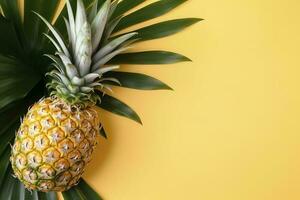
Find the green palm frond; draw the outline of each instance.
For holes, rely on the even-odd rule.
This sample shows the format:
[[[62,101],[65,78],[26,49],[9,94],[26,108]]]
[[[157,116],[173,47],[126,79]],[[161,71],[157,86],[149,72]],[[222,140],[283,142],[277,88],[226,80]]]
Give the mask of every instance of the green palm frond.
[[[21,183],[11,175],[11,168],[9,163],[10,143],[14,138],[15,132],[20,124],[20,119],[32,104],[47,94],[45,74],[54,67],[50,65],[53,61],[44,55],[54,54],[55,49],[49,40],[43,35],[50,33],[49,28],[33,13],[35,12],[48,21],[52,21],[61,0],[24,0],[24,12],[20,12],[18,0],[0,0],[1,13],[0,18],[0,117],[0,160],[0,199],[15,200],[54,200],[59,199],[55,193],[43,193],[35,191],[27,191]],[[190,61],[190,59],[177,53],[159,50],[127,53],[114,52],[115,48],[121,45],[127,45],[148,40],[157,39],[175,34],[202,20],[197,18],[174,19],[154,24],[135,30],[120,34],[119,32],[127,28],[163,15],[184,3],[187,0],[159,0],[130,13],[130,11],[145,2],[147,0],[124,0],[120,1],[114,0],[111,5],[111,10],[97,20],[102,21],[106,15],[108,23],[105,27],[103,23],[94,22],[94,29],[103,29],[101,45],[102,49],[98,51],[99,63],[107,63],[115,65],[129,64],[140,65],[159,65]],[[103,87],[110,91],[110,86],[115,86],[143,90],[171,90],[169,86],[155,78],[144,74],[120,71],[111,71],[104,75]],[[100,108],[135,121],[142,123],[137,113],[128,105],[114,97],[100,91],[96,93],[103,99],[97,104]],[[63,193],[63,198],[68,199],[98,200],[102,199],[83,179],[77,186],[68,191]],[[68,34],[63,17],[67,17],[67,9],[65,6],[55,22],[54,27],[64,40],[67,41]],[[106,0],[99,0],[97,4],[92,0],[85,0],[84,3],[91,15],[105,4]],[[70,0],[72,8],[76,8],[76,0]],[[103,137],[107,137],[103,126],[100,133]],[[62,65],[56,60],[58,65]]]

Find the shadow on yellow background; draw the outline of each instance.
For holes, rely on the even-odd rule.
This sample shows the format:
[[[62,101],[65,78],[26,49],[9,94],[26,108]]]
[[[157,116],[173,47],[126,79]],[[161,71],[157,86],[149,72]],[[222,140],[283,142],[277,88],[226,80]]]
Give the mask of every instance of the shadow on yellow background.
[[[299,57],[300,43],[300,2],[295,0],[278,1],[264,0],[190,0],[184,5],[162,18],[150,21],[147,25],[166,19],[185,17],[200,17],[206,20],[181,33],[168,38],[146,42],[136,45],[133,50],[153,50],[162,49],[181,53],[191,58],[194,63],[183,63],[165,66],[124,66],[123,70],[132,70],[148,74],[167,82],[175,91],[146,92],[115,88],[115,95],[133,107],[142,116],[144,127],[126,119],[111,115],[101,110],[101,115],[109,136],[108,140],[100,139],[100,143],[85,176],[86,180],[107,200],[258,200],[300,200],[300,94],[300,61]]]

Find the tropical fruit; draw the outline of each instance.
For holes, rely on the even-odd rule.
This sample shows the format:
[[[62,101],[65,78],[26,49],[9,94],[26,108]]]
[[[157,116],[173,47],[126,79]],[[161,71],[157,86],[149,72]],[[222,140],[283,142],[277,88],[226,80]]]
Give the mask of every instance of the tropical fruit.
[[[75,17],[70,4],[67,0],[69,21],[65,19],[69,39],[68,44],[43,17],[36,13],[44,22],[48,26],[54,37],[45,34],[57,49],[56,55],[47,55],[53,62],[54,69],[47,74],[51,79],[47,85],[51,93],[50,97],[42,99],[31,108],[25,117],[17,133],[10,160],[16,177],[22,181],[26,188],[45,192],[52,191],[64,191],[75,185],[81,177],[86,165],[90,161],[93,150],[96,145],[96,136],[100,129],[100,124],[98,115],[94,105],[101,100],[96,91],[103,93],[111,88],[103,82],[107,81],[119,83],[117,79],[107,77],[103,78],[103,74],[119,67],[106,65],[108,61],[118,54],[126,50],[133,41],[129,40],[137,33],[129,33],[108,41],[108,37],[115,24],[110,27],[107,23],[115,8],[114,3],[108,0],[99,9],[96,0],[88,17],[82,1],[78,0],[76,15]]]

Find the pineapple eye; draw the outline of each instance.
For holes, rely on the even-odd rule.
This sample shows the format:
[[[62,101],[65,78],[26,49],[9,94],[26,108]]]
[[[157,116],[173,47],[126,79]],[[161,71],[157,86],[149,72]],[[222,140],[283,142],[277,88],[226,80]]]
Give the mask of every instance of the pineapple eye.
[[[69,182],[72,177],[70,173],[68,172],[64,172],[59,175],[58,176],[57,180],[58,184],[59,185],[64,184]]]
[[[52,163],[58,160],[60,156],[60,153],[54,148],[50,148],[46,150],[43,155],[45,162]]]
[[[63,171],[69,168],[69,163],[66,159],[62,159],[58,161],[54,164],[56,170],[59,171]]]
[[[33,147],[33,143],[31,139],[30,138],[26,138],[28,139],[25,139],[22,143],[21,147],[24,152],[26,152],[30,151]]]
[[[41,183],[40,186],[42,189],[47,190],[51,189],[53,187],[53,183],[49,182],[49,183],[44,182],[46,183]]]
[[[24,173],[23,176],[25,180],[31,183],[34,183],[37,179],[37,174],[33,171],[35,170],[29,169],[25,169],[23,173]]]
[[[78,159],[78,155],[76,155],[70,158],[73,160],[77,160]]]
[[[81,159],[81,155],[79,151],[76,150],[76,151],[71,152],[68,156],[68,157],[70,160],[71,161],[75,162],[74,163],[79,160]]]
[[[69,146],[66,144],[65,143],[64,148],[65,150],[69,150]]]
[[[55,141],[59,140],[58,139],[58,135],[59,134],[55,133],[52,135],[52,139]]]
[[[37,144],[40,146],[42,146],[44,143],[43,139],[41,139],[37,141]]]

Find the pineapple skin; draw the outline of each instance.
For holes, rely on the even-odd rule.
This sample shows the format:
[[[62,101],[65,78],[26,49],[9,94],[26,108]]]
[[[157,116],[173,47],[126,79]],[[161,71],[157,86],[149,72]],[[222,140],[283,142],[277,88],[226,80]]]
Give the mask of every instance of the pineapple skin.
[[[81,109],[68,105],[58,98],[44,98],[31,107],[25,117],[16,135],[15,142],[12,148],[11,161],[13,170],[15,175],[20,181],[24,183],[25,187],[30,190],[38,190],[44,192],[54,191],[59,192],[65,191],[77,184],[83,173],[86,166],[89,162],[93,151],[97,143],[96,138],[100,128],[100,121],[97,111],[92,107]]]

